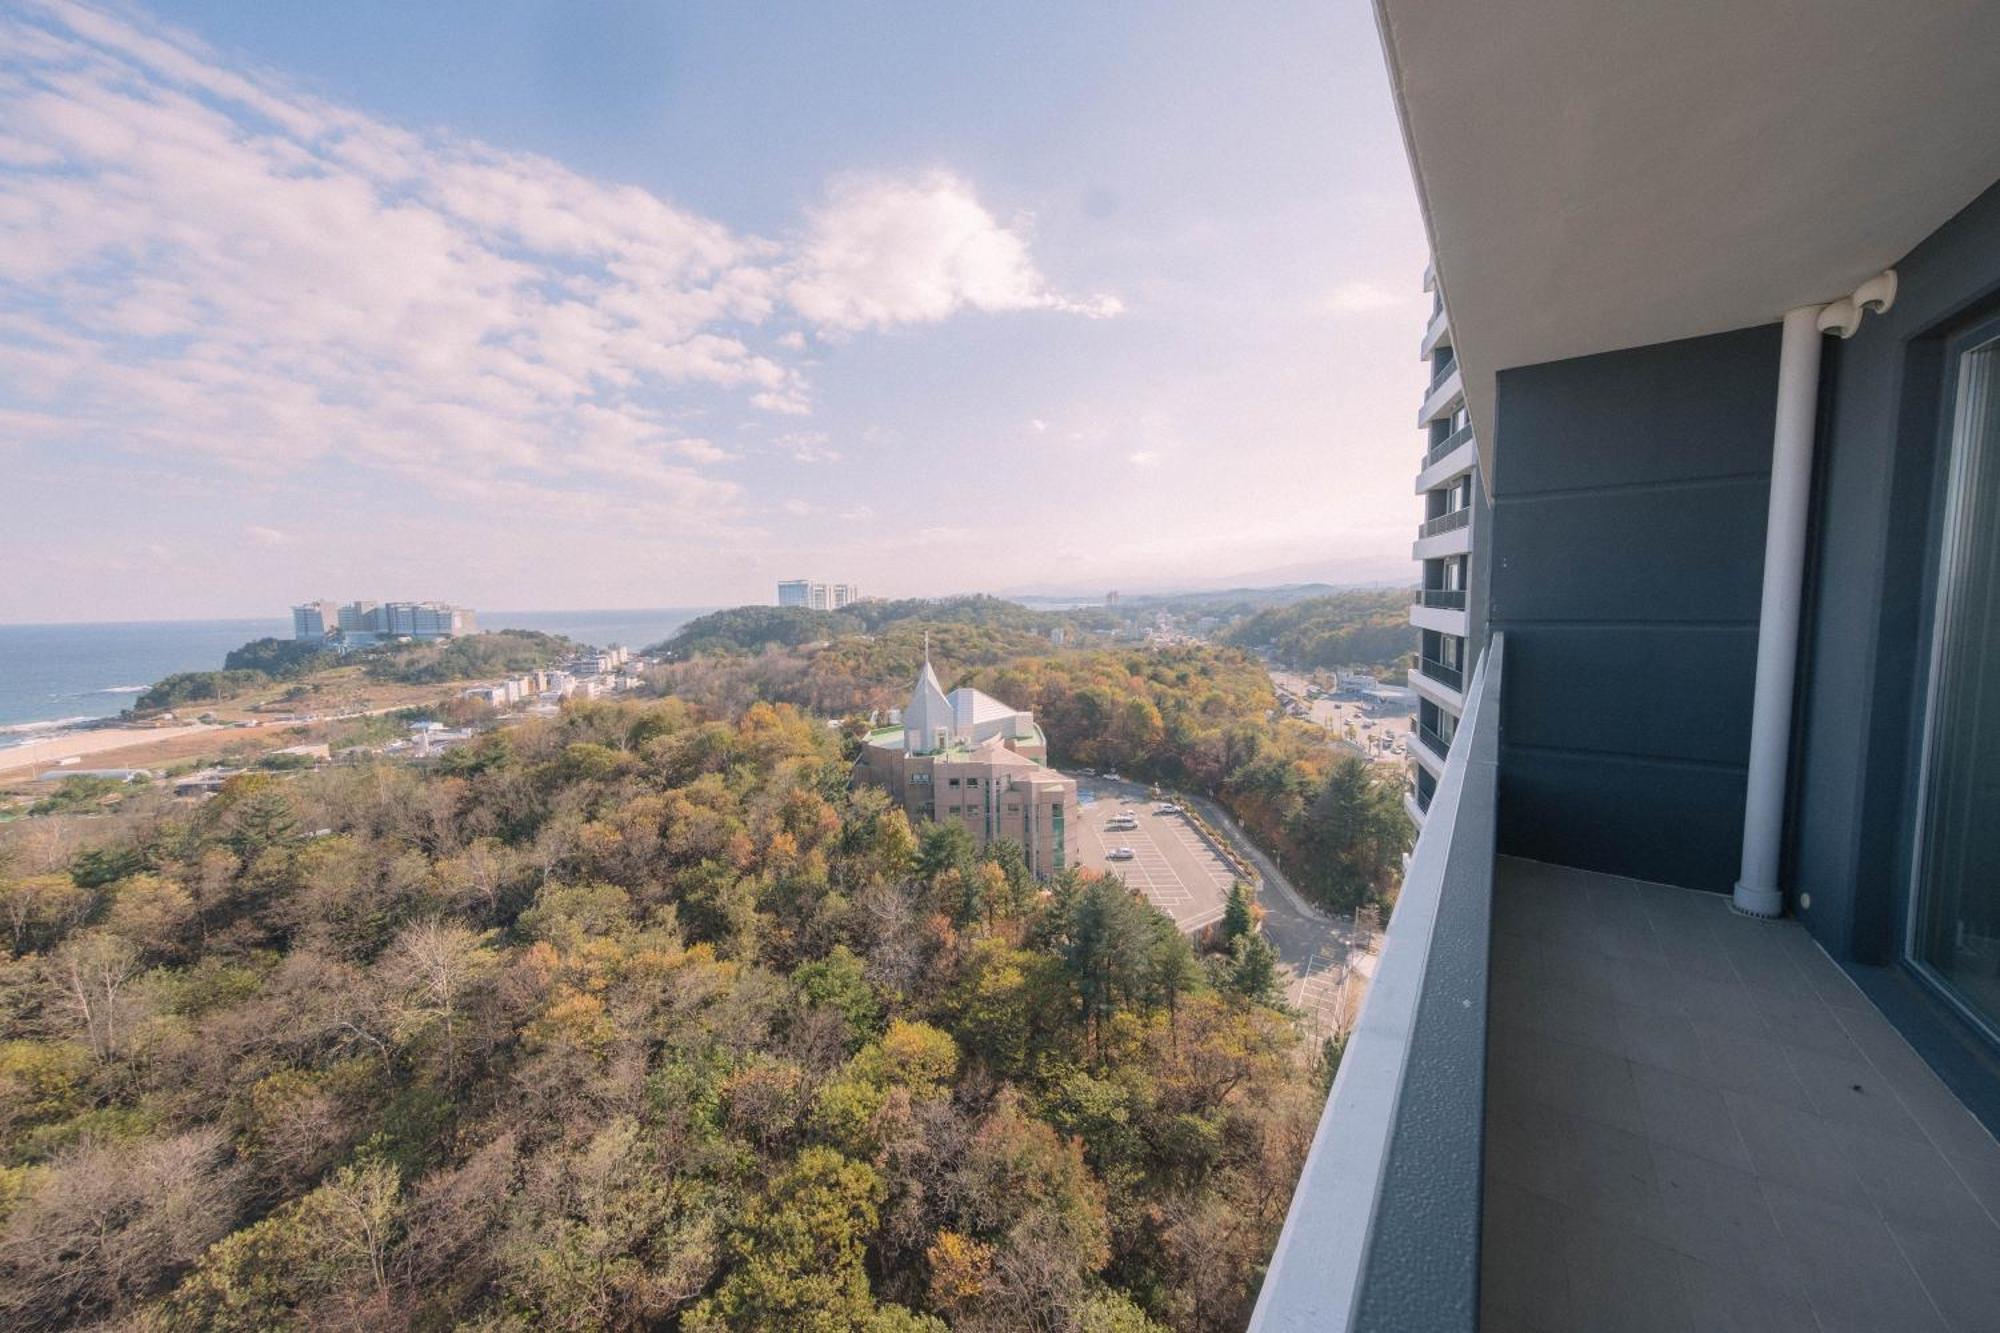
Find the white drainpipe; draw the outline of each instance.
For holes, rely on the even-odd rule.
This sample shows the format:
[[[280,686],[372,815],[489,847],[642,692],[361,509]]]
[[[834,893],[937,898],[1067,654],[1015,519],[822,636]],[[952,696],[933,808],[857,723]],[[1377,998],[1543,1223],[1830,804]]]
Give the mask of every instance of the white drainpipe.
[[[1852,337],[1865,309],[1886,310],[1895,298],[1895,275],[1891,270],[1865,284],[1853,295],[1823,306],[1802,306],[1784,315],[1781,344],[1740,877],[1734,888],[1734,908],[1748,915],[1775,919],[1783,913],[1779,875],[1816,416],[1822,331]]]
[[[1820,306],[1804,306],[1784,316],[1778,380],[1740,880],[1735,884],[1734,905],[1740,911],[1760,918],[1782,915],[1782,896],[1778,880],[1797,643],[1821,351]]]

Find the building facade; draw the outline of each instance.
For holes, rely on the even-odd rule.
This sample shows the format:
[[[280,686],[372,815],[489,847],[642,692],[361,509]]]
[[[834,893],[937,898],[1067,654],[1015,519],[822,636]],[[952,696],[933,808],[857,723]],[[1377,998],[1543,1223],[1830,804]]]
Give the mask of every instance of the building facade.
[[[777,583],[777,604],[782,607],[802,607],[815,610],[838,610],[860,600],[861,594],[857,585],[845,583],[828,583],[810,580],[788,580]]]
[[[1433,269],[1426,268],[1423,288],[1433,296],[1432,310],[1419,347],[1419,356],[1428,362],[1430,375],[1418,416],[1425,447],[1415,482],[1423,512],[1412,553],[1421,573],[1409,618],[1420,634],[1417,661],[1408,679],[1419,700],[1413,723],[1411,785],[1405,804],[1419,827],[1433,797],[1464,709],[1468,630],[1474,612],[1469,602],[1478,487],[1476,446],[1446,309]]]
[[[1046,765],[1046,741],[1031,715],[966,686],[945,694],[927,657],[900,723],[870,734],[855,765],[854,780],[882,788],[896,798],[913,822],[949,822],[964,828],[979,848],[1003,839],[1020,845],[1031,871],[1043,878],[1080,864],[1078,798],[1075,781]]]
[[[315,601],[293,606],[292,611],[294,640],[315,641],[325,639],[338,628],[339,608],[332,601]]]
[[[326,601],[293,608],[295,637],[309,637],[300,627],[317,622],[322,636],[336,630],[348,646],[368,644],[382,638],[405,637],[423,639],[449,638],[478,632],[475,611],[441,602],[378,602],[361,600],[338,606]]]

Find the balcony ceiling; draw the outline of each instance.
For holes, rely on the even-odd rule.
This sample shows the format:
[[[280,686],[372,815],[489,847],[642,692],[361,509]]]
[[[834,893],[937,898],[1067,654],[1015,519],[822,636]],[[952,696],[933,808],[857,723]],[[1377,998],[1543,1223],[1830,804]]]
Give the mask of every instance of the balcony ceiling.
[[[1493,376],[1500,369],[1770,322],[1789,308],[1842,295],[1910,250],[2000,176],[2000,5],[1972,0],[1681,0],[1658,4],[1607,4],[1595,0],[1376,0],[1379,26],[1481,447],[1492,442]]]

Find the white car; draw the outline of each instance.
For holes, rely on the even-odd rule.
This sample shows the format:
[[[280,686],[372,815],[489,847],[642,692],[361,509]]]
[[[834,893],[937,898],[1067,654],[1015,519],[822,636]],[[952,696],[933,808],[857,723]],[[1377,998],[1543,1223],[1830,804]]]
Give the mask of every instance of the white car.
[[[1171,803],[1163,803],[1155,807],[1154,813],[1158,815],[1171,815],[1181,813],[1181,809],[1178,805]]]
[[[1134,859],[1136,854],[1132,848],[1122,846],[1107,853],[1107,859],[1121,861]]]

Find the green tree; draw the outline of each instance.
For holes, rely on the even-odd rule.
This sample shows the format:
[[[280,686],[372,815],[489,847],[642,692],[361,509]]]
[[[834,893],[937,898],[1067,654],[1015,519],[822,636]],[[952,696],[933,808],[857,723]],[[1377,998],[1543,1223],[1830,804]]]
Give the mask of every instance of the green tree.
[[[875,1228],[885,1184],[874,1168],[825,1148],[808,1148],[751,1204],[727,1244],[733,1263],[717,1292],[691,1310],[687,1325],[691,1330],[790,1329],[810,1333],[843,1333],[866,1329],[876,1310],[863,1260],[868,1236]]]
[[[1222,939],[1225,945],[1232,945],[1235,940],[1250,933],[1255,925],[1252,897],[1248,886],[1239,880],[1232,883],[1226,903],[1221,925]]]
[[[830,1008],[842,1015],[848,1023],[851,1043],[857,1044],[877,1034],[882,1024],[882,1001],[867,978],[862,960],[843,944],[837,946],[823,959],[801,965],[793,974],[793,982],[805,1006]]]
[[[1299,852],[1292,864],[1301,883],[1318,899],[1337,910],[1349,911],[1383,895],[1394,881],[1409,834],[1409,821],[1402,807],[1399,786],[1377,777],[1365,759],[1345,756],[1333,766],[1314,801],[1293,820],[1293,841]]]
[[[1252,933],[1239,936],[1232,944],[1224,976],[1227,989],[1249,1001],[1274,1006],[1282,1002],[1277,973],[1278,958],[1274,947],[1260,935]]]

